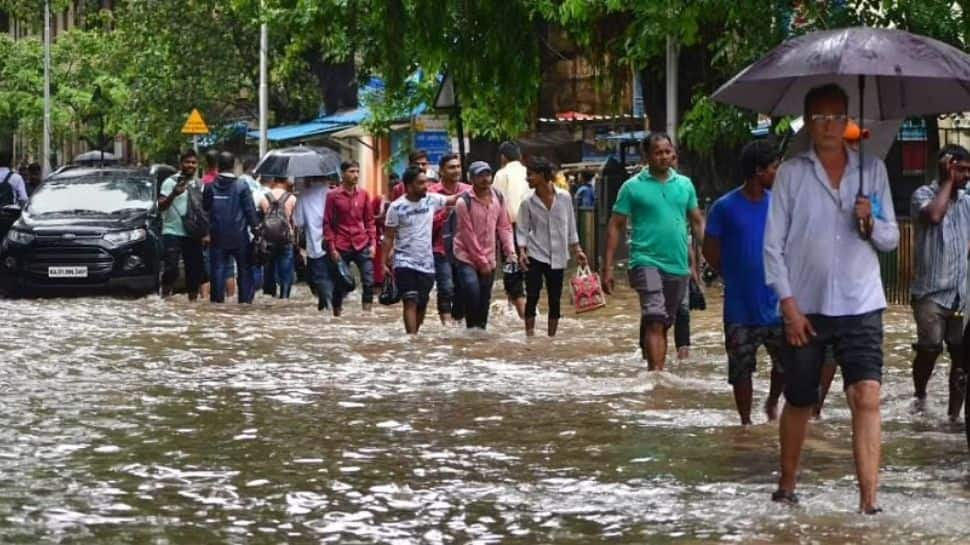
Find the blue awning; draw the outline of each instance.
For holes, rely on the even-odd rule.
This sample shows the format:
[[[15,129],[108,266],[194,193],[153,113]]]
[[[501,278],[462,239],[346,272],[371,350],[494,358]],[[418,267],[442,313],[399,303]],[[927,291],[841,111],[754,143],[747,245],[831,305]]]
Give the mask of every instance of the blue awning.
[[[328,121],[318,119],[306,123],[282,126],[270,128],[267,132],[268,141],[281,142],[325,135],[356,125],[356,123],[344,123]],[[258,130],[254,131],[249,131],[246,135],[250,138],[258,139],[260,135]]]

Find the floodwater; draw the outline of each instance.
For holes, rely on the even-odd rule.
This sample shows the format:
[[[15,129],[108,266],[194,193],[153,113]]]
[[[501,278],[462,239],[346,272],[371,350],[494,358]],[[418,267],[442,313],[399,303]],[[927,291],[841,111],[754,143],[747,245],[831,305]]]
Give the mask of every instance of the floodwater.
[[[857,516],[848,409],[837,378],[822,421],[811,428],[800,487],[802,507],[790,508],[768,502],[777,478],[776,428],[760,416],[753,427],[741,428],[726,381],[717,296],[708,311],[694,314],[694,352],[687,362],[670,361],[667,373],[647,375],[635,347],[636,307],[627,288],[599,313],[562,320],[558,339],[524,339],[519,323],[502,303],[495,303],[489,333],[471,334],[430,321],[419,339],[405,338],[396,306],[365,315],[354,305],[341,320],[324,320],[302,285],[289,303],[261,297],[253,307],[193,305],[184,300],[94,298],[0,301],[0,347],[0,543],[262,544],[343,543],[420,544],[459,543],[746,543],[921,543],[970,543],[970,460],[961,428],[946,423],[943,374],[933,377],[929,416],[910,416],[909,346],[915,333],[907,308],[887,312],[884,464],[880,500],[887,513],[876,518]],[[758,406],[766,394],[765,368],[756,381]]]

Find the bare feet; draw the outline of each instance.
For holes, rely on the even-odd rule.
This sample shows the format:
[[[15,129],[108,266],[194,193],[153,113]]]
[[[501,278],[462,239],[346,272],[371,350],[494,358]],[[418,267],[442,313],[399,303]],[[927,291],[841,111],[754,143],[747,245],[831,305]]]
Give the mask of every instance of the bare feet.
[[[690,358],[690,350],[689,346],[683,346],[678,349],[677,356],[677,360],[684,360]]]

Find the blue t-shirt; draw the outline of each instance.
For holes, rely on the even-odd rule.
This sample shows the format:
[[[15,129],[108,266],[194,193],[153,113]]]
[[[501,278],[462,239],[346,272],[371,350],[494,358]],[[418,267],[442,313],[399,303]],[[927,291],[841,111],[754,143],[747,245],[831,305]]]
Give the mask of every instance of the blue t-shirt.
[[[751,326],[765,326],[780,324],[779,303],[776,293],[766,285],[763,254],[765,227],[770,204],[770,191],[758,202],[750,202],[738,188],[719,198],[709,211],[706,226],[706,236],[719,239],[721,248],[721,272],[725,286],[724,323]]]

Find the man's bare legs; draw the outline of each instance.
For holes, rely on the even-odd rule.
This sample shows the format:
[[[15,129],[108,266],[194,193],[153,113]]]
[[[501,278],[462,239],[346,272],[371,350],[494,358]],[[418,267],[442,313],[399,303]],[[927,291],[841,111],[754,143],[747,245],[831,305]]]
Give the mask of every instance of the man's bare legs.
[[[778,489],[790,494],[794,493],[802,448],[806,437],[808,424],[812,412],[813,406],[801,407],[796,407],[786,402],[782,411],[780,422],[779,431],[781,450],[781,472],[778,484]]]
[[[881,459],[881,425],[880,402],[880,383],[873,380],[863,380],[850,385],[846,390],[849,405],[852,412],[853,448],[860,498],[859,508],[862,513],[873,513],[878,507],[876,500]]]
[[[644,324],[642,341],[643,353],[648,363],[648,371],[661,371],[664,369],[667,347],[667,328],[664,323],[657,321],[649,321]]]
[[[403,318],[407,335],[412,335],[417,334],[421,325],[423,324],[426,308],[419,308],[417,301],[403,301]]]

